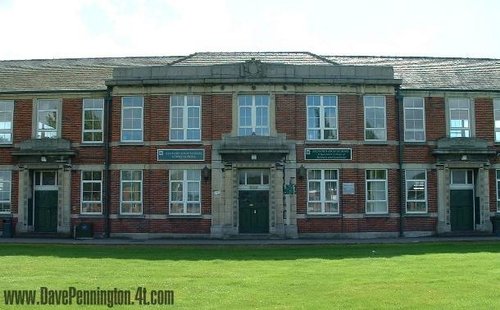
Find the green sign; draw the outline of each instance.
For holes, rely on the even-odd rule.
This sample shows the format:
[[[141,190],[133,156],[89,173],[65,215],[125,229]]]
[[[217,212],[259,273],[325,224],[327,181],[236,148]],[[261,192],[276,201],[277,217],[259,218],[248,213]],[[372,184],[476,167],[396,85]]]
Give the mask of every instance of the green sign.
[[[205,157],[205,149],[158,149],[157,152],[157,160],[160,161],[204,161]]]
[[[305,148],[305,159],[308,160],[352,160],[352,149],[348,148]]]

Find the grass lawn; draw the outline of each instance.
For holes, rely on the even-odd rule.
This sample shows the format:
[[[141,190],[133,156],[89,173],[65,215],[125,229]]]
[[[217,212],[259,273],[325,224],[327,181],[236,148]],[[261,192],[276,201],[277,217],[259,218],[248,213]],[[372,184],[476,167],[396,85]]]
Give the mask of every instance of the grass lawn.
[[[156,246],[114,246],[28,245],[0,244],[0,309],[67,309],[69,306],[5,306],[3,290],[31,289],[39,291],[40,286],[52,289],[67,289],[72,286],[83,290],[112,289],[130,290],[134,299],[137,286],[150,290],[174,290],[176,303],[172,306],[149,306],[144,308],[241,309],[385,309],[389,308],[404,309],[500,309],[500,243],[484,242],[453,243],[299,246],[208,246],[204,247]],[[117,308],[140,309],[136,304]],[[106,306],[83,307],[78,308],[106,309]]]

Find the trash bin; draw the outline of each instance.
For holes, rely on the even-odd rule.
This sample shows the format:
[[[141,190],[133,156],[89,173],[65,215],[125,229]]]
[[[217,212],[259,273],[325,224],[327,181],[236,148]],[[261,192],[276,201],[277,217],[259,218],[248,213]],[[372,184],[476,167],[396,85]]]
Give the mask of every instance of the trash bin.
[[[2,220],[3,224],[3,232],[2,237],[5,238],[12,238],[13,236],[13,225],[12,218],[5,218]]]
[[[93,224],[91,223],[81,223],[77,225],[75,229],[75,239],[84,238],[93,238]]]
[[[500,215],[495,216],[491,217],[491,219],[493,226],[493,232],[496,236],[500,236]]]

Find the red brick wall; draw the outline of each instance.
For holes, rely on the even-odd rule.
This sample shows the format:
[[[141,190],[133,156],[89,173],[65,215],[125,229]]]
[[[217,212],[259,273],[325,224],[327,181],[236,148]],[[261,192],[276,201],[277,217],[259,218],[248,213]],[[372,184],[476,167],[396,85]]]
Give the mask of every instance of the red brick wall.
[[[217,95],[204,95],[202,99],[203,104],[202,113],[207,113],[203,115],[202,124],[203,128],[202,133],[203,139],[207,139],[218,140],[222,139],[222,135],[231,133],[232,127],[232,95],[228,94],[219,94]]]
[[[14,132],[14,143],[18,143],[25,140],[31,139],[32,135],[32,123],[33,103],[33,99],[24,99],[20,100],[15,100],[14,111],[14,122],[13,126]]]
[[[425,100],[426,126],[426,135],[427,141],[439,140],[440,139],[446,137],[446,128],[445,105],[445,101],[443,97],[426,97]]]
[[[476,137],[482,139],[490,141],[494,141],[494,124],[493,101],[491,98],[476,98],[474,103],[475,109],[475,119]]]
[[[75,142],[80,143],[82,140],[82,105],[83,99],[79,98],[77,99],[63,99],[62,110],[62,121],[61,128],[62,138],[66,139],[74,143]]]

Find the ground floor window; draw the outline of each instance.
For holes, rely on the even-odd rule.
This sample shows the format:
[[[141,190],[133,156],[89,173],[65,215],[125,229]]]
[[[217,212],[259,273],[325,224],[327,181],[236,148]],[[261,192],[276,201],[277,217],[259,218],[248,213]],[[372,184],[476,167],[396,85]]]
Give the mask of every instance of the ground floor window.
[[[135,215],[143,213],[143,209],[142,198],[143,194],[142,192],[143,174],[142,170],[121,170],[121,203],[120,214],[129,215]]]
[[[169,197],[170,199],[169,203],[170,209],[169,213],[173,215],[197,215],[201,214],[201,170],[170,170],[170,193]]]
[[[405,170],[406,194],[406,213],[427,213],[426,187],[426,169],[420,169],[418,170]]]
[[[496,170],[496,179],[497,197],[497,212],[500,212],[500,170]]]
[[[387,176],[387,170],[366,170],[366,214],[383,214],[388,213]]]
[[[11,176],[11,171],[0,171],[0,213],[10,213],[11,211],[11,180],[12,174]]]
[[[307,213],[310,214],[338,214],[339,212],[338,178],[338,170],[329,170],[314,169],[308,170],[307,177],[308,192]]]
[[[82,171],[81,190],[81,214],[102,214],[102,171]]]

